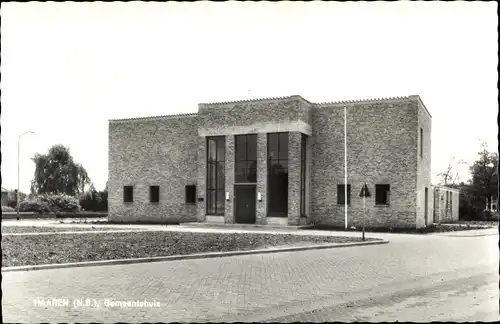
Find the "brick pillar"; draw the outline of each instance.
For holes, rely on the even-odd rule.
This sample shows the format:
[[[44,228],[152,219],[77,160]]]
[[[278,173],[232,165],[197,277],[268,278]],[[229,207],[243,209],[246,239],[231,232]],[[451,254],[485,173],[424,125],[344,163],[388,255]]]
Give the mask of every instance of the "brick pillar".
[[[198,222],[204,222],[206,213],[206,155],[207,157],[206,148],[206,136],[198,136],[198,146],[197,163],[198,171],[196,193],[197,198],[203,198],[203,201],[197,201],[197,218]]]
[[[234,135],[229,135],[225,137],[225,192],[229,192],[229,200],[225,200],[225,213],[224,217],[225,223],[231,224],[234,223],[233,209],[234,201],[234,187],[235,165],[235,139]]]
[[[294,226],[299,225],[300,213],[300,188],[301,144],[301,132],[289,132],[288,163],[288,225]]]
[[[267,133],[257,133],[257,179],[256,196],[260,192],[262,200],[256,202],[256,224],[260,224],[264,225],[267,224],[267,161]]]

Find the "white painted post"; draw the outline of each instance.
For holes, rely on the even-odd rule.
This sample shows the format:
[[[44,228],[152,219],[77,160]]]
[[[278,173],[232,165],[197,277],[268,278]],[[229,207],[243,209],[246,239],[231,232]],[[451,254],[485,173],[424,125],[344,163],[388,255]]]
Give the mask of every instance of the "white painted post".
[[[362,241],[366,240],[365,239],[365,226],[366,210],[366,191],[365,194],[363,198],[363,202],[364,210],[363,217],[362,234]]]

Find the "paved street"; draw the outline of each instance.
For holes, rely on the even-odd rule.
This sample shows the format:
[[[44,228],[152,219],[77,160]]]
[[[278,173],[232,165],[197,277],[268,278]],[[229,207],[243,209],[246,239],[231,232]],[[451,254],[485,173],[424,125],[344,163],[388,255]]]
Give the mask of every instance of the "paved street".
[[[281,322],[316,321],[491,321],[499,319],[498,261],[498,235],[472,236],[373,234],[391,240],[389,244],[346,248],[232,257],[139,264],[2,273],[3,317],[4,322],[110,322],[179,321],[184,322],[203,321],[222,322],[245,321],[276,321]],[[143,300],[159,303],[159,307],[110,307],[106,300],[123,301]],[[69,306],[51,306],[35,305],[36,300],[67,298]],[[72,307],[73,301],[82,298],[94,299],[99,307]]]

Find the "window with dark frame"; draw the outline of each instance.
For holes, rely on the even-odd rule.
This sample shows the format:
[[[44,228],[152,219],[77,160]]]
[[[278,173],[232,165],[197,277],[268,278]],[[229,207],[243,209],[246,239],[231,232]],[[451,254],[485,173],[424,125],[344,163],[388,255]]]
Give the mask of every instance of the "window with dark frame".
[[[159,202],[160,197],[159,192],[159,186],[150,186],[150,192],[149,190],[150,196],[150,202],[154,202],[155,203]]]
[[[300,195],[300,216],[306,216],[306,166],[307,144],[307,135],[303,134],[301,134],[301,172]]]
[[[185,190],[185,201],[187,204],[191,204],[196,203],[196,186],[194,185],[186,185]]]
[[[345,185],[343,184],[338,184],[337,187],[337,204],[340,205],[345,205]],[[349,183],[347,186],[347,203],[349,207],[351,204],[351,186]]]
[[[288,146],[289,138],[288,133],[268,133],[267,143],[268,150],[267,154],[268,172],[268,191],[267,189],[268,216],[286,217],[288,212]]]
[[[257,179],[257,134],[246,134],[244,135],[239,135],[235,136],[235,183],[256,183]]]
[[[389,205],[390,203],[390,185],[388,184],[376,184],[375,187],[375,205]]]
[[[123,198],[124,202],[133,202],[133,186],[124,186],[123,194]]]
[[[207,192],[206,211],[207,215],[224,215],[225,205],[225,136],[219,136],[215,137],[207,137]]]
[[[423,130],[424,129],[420,128],[420,157],[423,158]]]

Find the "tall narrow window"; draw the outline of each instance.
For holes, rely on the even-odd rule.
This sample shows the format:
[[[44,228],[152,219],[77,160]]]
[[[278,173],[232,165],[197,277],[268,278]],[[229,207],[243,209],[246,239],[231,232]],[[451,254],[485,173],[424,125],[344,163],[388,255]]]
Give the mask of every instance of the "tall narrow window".
[[[224,215],[225,202],[224,198],[225,190],[225,139],[222,135],[221,137],[209,137],[207,140],[207,208],[206,213],[209,215]]]
[[[159,186],[150,186],[150,202],[159,202],[160,195],[159,194]]]
[[[375,204],[378,205],[389,205],[390,201],[390,185],[386,184],[376,184],[375,187]]]
[[[423,158],[423,130],[424,129],[420,128],[420,157]]]
[[[306,167],[307,137],[305,134],[301,134],[301,172],[300,195],[300,215],[302,216],[306,216]]]
[[[337,186],[337,204],[340,205],[345,205],[345,186],[344,184],[340,184],[338,185]],[[347,203],[349,207],[351,203],[351,187],[349,183],[347,186]]]
[[[268,216],[281,216],[286,217],[288,210],[288,133],[269,133],[268,138]]]
[[[257,135],[253,134],[247,135],[239,135],[235,136],[235,183],[255,183],[257,180]]]
[[[123,196],[124,202],[133,202],[133,186],[124,186]]]

